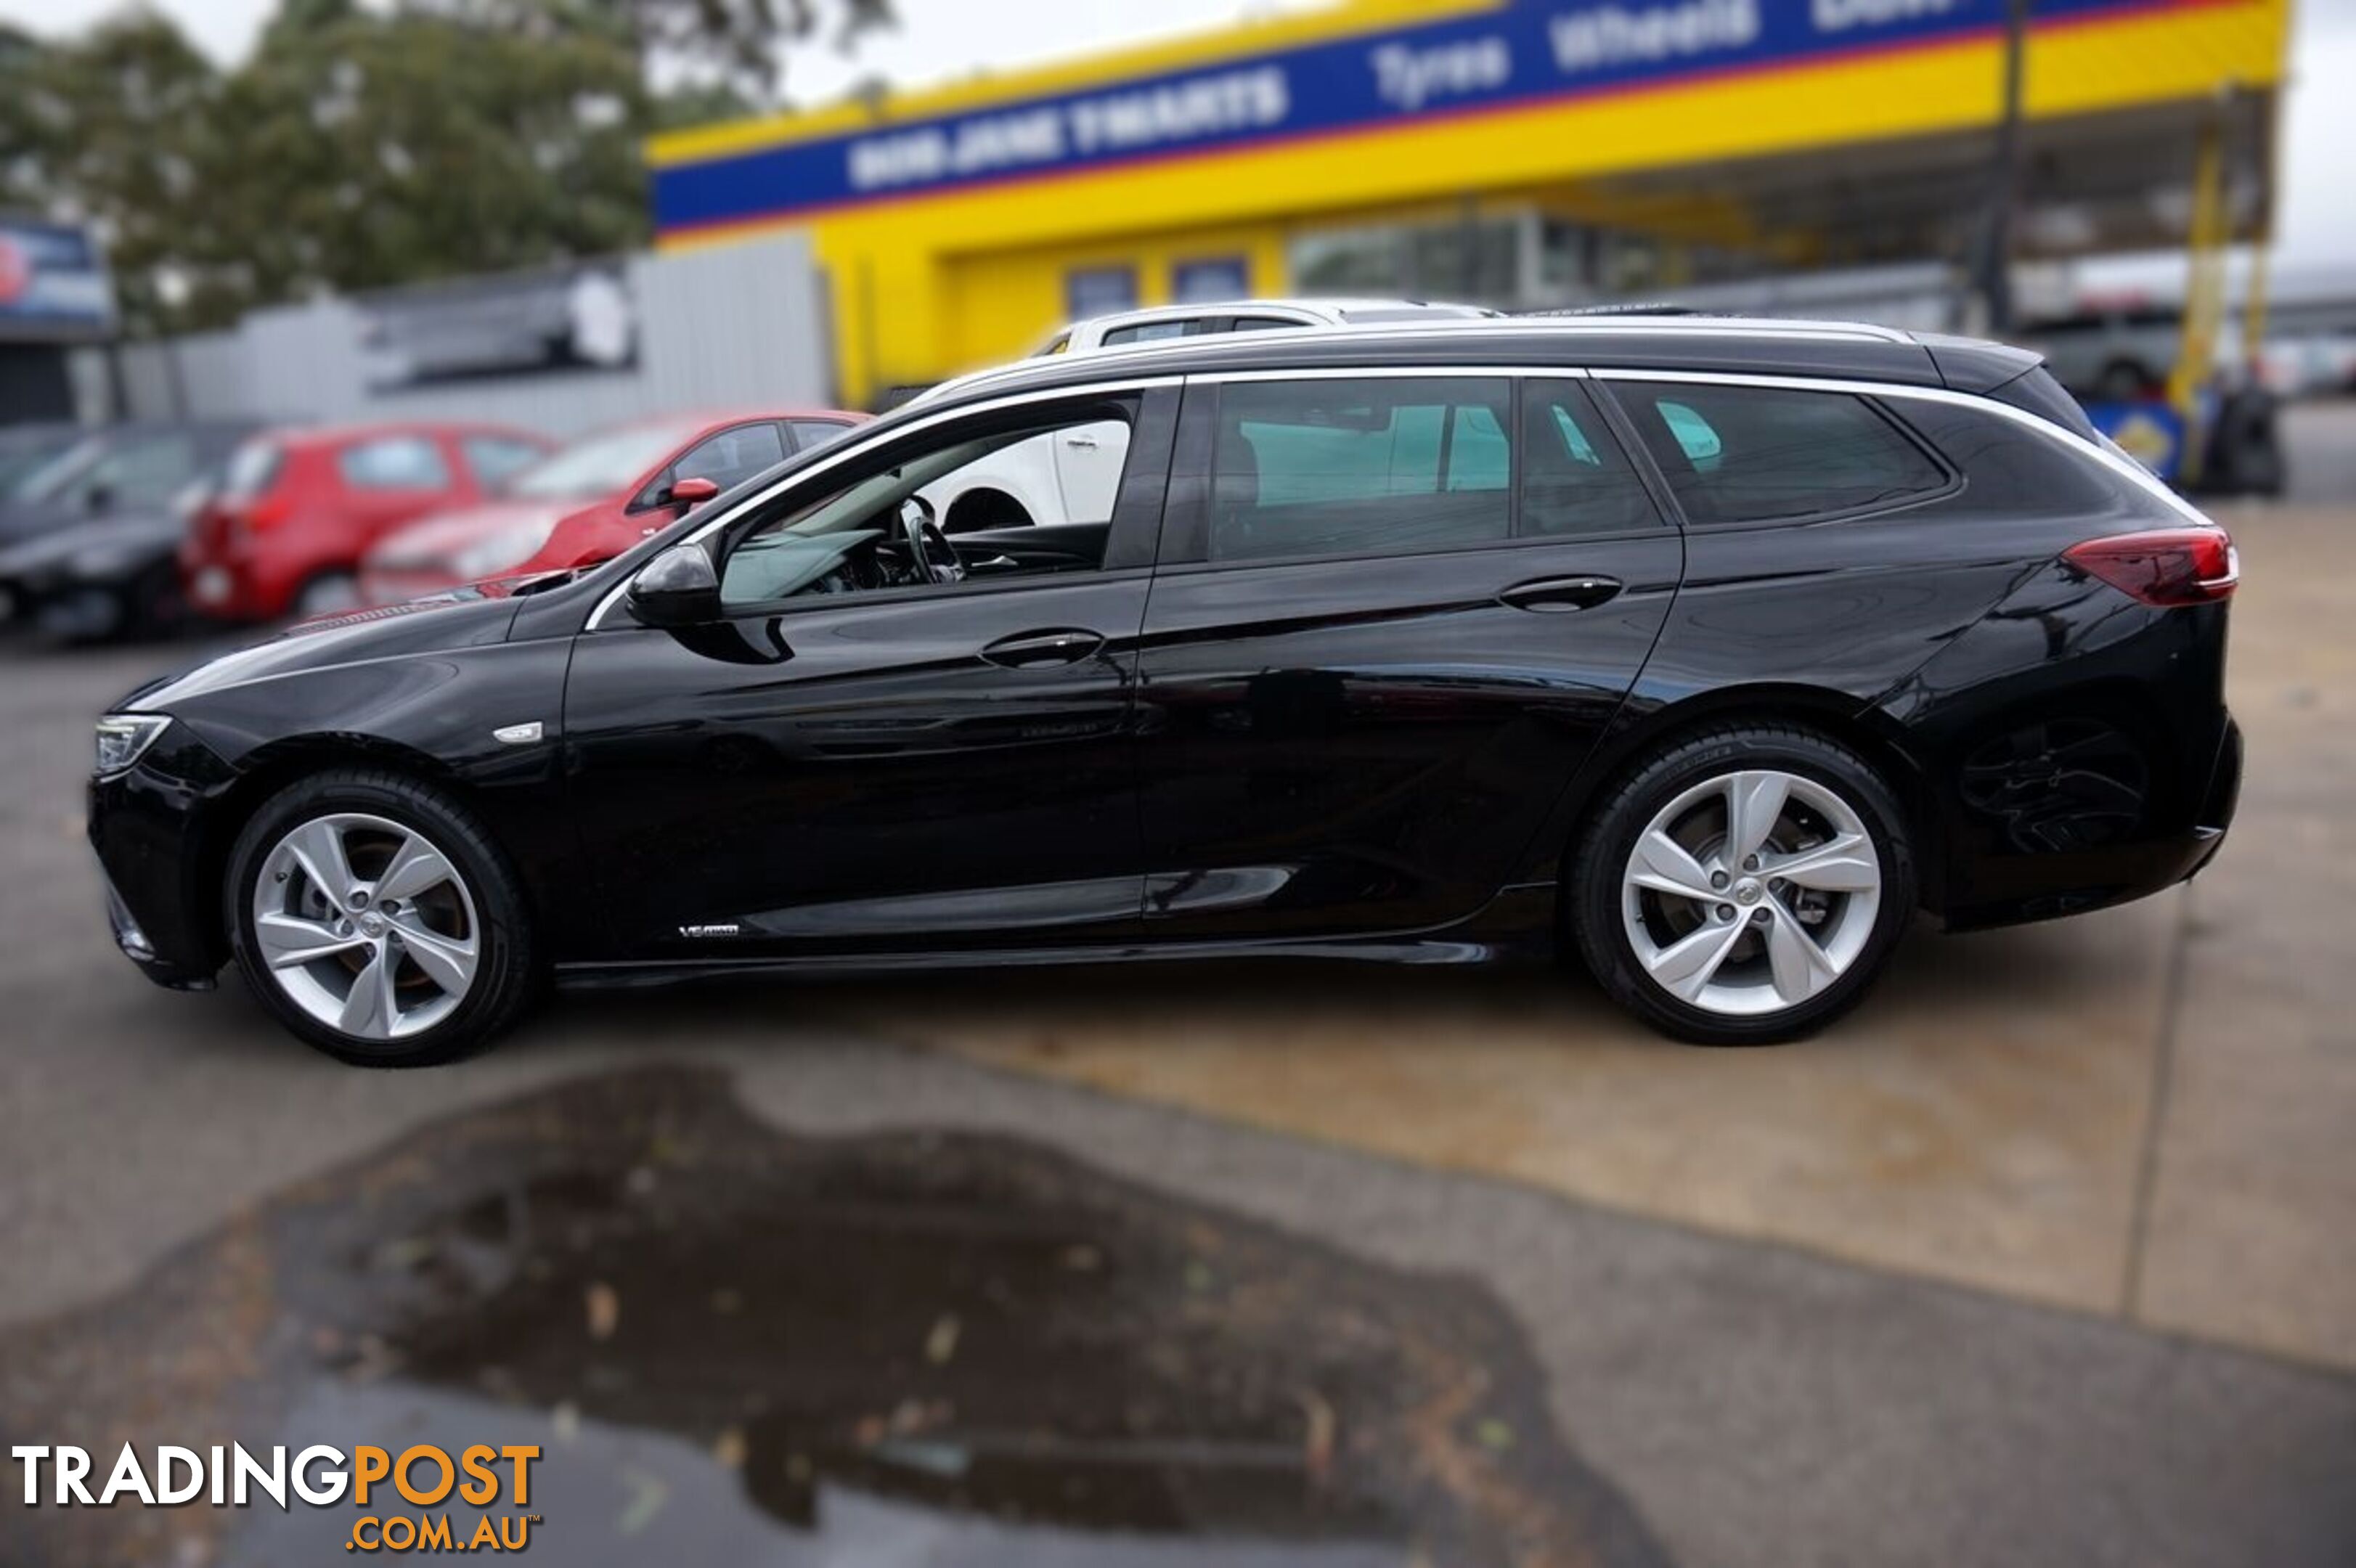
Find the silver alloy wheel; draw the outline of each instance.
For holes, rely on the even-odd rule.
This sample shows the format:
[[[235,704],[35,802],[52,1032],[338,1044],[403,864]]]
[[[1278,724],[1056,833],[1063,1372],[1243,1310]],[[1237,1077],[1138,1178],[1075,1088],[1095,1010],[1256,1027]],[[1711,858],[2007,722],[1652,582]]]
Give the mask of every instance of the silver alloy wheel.
[[[1656,985],[1687,1004],[1724,1016],[1757,1017],[1794,1007],[1819,994],[1852,966],[1870,939],[1881,899],[1882,871],[1877,848],[1858,812],[1832,789],[1810,778],[1777,770],[1743,770],[1697,784],[1665,805],[1637,838],[1622,874],[1622,912],[1627,935],[1639,965]]]
[[[336,572],[320,575],[303,585],[296,600],[294,612],[298,620],[343,613],[360,608],[361,599],[358,579],[348,573]]]
[[[445,1019],[472,991],[480,957],[480,927],[474,900],[454,862],[423,834],[380,816],[337,812],[306,820],[283,836],[263,859],[252,894],[253,928],[259,956],[284,994],[315,1019],[356,1039],[384,1041],[413,1036]]]

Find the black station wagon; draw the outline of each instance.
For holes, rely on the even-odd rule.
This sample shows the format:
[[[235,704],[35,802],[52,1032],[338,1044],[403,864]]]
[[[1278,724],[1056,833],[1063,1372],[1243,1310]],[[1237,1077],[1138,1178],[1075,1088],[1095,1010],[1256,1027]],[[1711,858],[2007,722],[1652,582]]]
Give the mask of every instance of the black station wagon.
[[[292,1030],[348,1061],[390,1064],[445,1059],[514,1020],[541,988],[751,970],[893,969],[1263,954],[1470,962],[1535,950],[1576,951],[1610,994],[1662,1029],[1697,1042],[1759,1043],[1815,1029],[1859,998],[1917,909],[1957,929],[2059,915],[2142,896],[2189,877],[2214,853],[2233,813],[2241,749],[2221,692],[2235,555],[2225,533],[2101,438],[2031,354],[1991,344],[1838,324],[1605,317],[1464,322],[1211,338],[1022,366],[969,379],[736,486],[606,565],[316,624],[133,693],[101,721],[90,817],[120,946],[161,984],[201,987],[229,961]],[[1046,437],[1106,475],[1099,507],[993,531],[944,533],[919,494],[1014,443]]]

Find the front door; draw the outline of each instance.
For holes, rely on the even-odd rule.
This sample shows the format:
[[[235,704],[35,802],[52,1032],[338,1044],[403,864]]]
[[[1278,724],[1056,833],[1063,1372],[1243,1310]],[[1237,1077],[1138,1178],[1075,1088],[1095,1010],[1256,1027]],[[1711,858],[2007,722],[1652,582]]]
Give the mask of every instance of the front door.
[[[1683,549],[1579,379],[1469,376],[1255,378],[1191,382],[1140,667],[1141,813],[1149,862],[1148,927],[1163,937],[1301,937],[1430,930],[1476,912],[1503,885],[1634,682],[1677,591]]]
[[[978,415],[866,447],[723,534],[724,618],[708,624],[664,629],[636,624],[624,606],[577,640],[564,722],[583,849],[604,880],[616,953],[632,957],[744,958],[860,951],[1082,944],[1134,932],[1143,874],[1133,783],[1134,677],[1176,392],[1007,415]],[[945,536],[913,522],[907,497],[1009,445],[1111,417],[1121,420],[1133,457],[1110,523]]]

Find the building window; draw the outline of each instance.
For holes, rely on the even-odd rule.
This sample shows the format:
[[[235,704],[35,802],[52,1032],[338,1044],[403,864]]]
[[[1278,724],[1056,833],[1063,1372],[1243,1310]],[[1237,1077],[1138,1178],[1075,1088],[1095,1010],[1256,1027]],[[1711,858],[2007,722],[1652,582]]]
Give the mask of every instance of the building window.
[[[1139,297],[1136,270],[1127,265],[1074,269],[1066,274],[1066,309],[1070,319],[1078,320],[1137,308]]]
[[[1173,304],[1187,304],[1221,302],[1245,298],[1249,294],[1249,273],[1248,259],[1241,256],[1189,260],[1174,263],[1172,272],[1172,298]]]

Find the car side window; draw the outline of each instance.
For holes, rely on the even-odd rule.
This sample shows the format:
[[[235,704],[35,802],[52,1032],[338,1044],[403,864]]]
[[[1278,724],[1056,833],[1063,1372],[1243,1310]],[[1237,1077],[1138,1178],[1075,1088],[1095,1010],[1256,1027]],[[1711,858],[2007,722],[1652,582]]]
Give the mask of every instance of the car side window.
[[[1223,389],[1214,443],[1208,556],[1212,561],[1330,555],[1371,555],[1461,548],[1505,540],[1512,528],[1511,382],[1503,378],[1365,379],[1304,378],[1297,380],[1231,382]]]
[[[337,469],[346,485],[358,490],[442,490],[451,486],[451,474],[438,443],[423,435],[400,435],[366,439],[343,447],[337,455]]]
[[[782,438],[774,423],[764,421],[735,426],[717,432],[689,450],[672,465],[670,479],[696,477],[709,479],[723,490],[782,461],[786,454]]]
[[[1236,332],[1297,329],[1306,326],[1307,323],[1285,318],[1247,315],[1235,318],[1229,330]]]
[[[1201,334],[1205,325],[1200,318],[1182,318],[1133,325],[1107,330],[1101,339],[1102,346],[1110,347],[1170,339]]]
[[[1523,470],[1519,530],[1524,536],[1550,537],[1624,532],[1664,526],[1640,477],[1604,423],[1584,386],[1576,380],[1533,379],[1525,384],[1523,427]]]
[[[960,422],[893,453],[855,458],[844,480],[817,497],[787,502],[733,543],[722,566],[722,600],[730,609],[751,609],[804,596],[971,585],[1102,568],[1112,530],[1112,500],[1126,472],[1134,409],[1121,407],[1115,420],[1100,401],[1065,417]],[[1098,482],[1104,504],[1076,507],[1058,497],[1078,486],[1059,483],[1057,448],[1074,435],[1088,438],[1084,452],[1108,459]],[[960,528],[960,516],[980,519]]]
[[[1690,521],[1704,524],[1772,521],[1861,509],[1942,491],[1951,483],[1947,473],[1916,442],[1865,399],[1846,393],[1749,386],[1621,382],[1613,386]]]
[[[854,426],[830,421],[793,421],[787,423],[798,451],[808,451],[838,439]]]
[[[195,443],[184,434],[134,440],[111,449],[90,472],[83,488],[91,496],[102,496],[116,507],[155,506],[167,502],[196,473],[198,460]]]
[[[469,435],[462,438],[461,448],[466,463],[480,485],[493,486],[547,455],[544,448],[510,437],[493,435]]]

